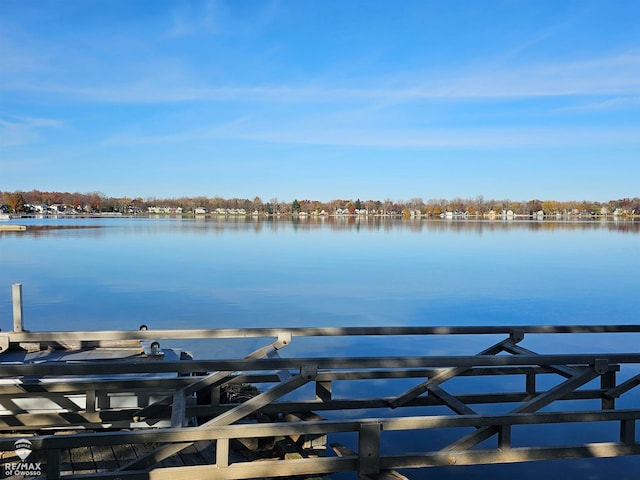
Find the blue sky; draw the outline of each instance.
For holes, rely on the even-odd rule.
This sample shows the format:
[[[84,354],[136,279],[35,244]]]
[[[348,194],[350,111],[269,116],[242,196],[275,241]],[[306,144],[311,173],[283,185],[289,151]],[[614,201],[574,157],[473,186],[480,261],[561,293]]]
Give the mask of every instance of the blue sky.
[[[50,1],[0,0],[0,190],[99,191],[108,196],[159,197],[212,196],[290,200],[453,198],[600,200],[639,196],[640,105],[640,2],[633,0],[573,0],[267,1],[62,0]]]

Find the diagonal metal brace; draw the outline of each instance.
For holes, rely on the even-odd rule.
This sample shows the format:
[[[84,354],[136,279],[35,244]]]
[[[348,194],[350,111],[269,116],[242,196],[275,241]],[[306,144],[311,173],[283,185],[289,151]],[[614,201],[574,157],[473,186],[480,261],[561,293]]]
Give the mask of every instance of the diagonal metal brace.
[[[134,413],[133,417],[134,421],[138,421],[146,416],[153,411],[153,409],[161,405],[173,404],[172,413],[172,423],[177,423],[181,413],[173,411],[177,405],[185,402],[176,401],[180,395],[185,397],[210,386],[219,386],[225,383],[229,378],[232,372],[228,371],[218,371],[210,374],[174,392],[173,396],[166,396],[141,409]],[[279,333],[277,339],[265,346],[261,347],[245,356],[244,359],[257,359],[267,357],[272,357],[280,349],[291,343],[291,333],[286,331]],[[174,426],[182,426],[180,425],[171,425]],[[185,418],[183,413],[182,418]]]
[[[300,373],[260,394],[225,412],[196,428],[201,429],[229,425],[257,411],[270,403],[315,379],[317,375],[317,367],[302,367]],[[193,444],[193,442],[185,442],[166,445],[155,450],[119,468],[117,471],[136,470],[147,468],[179,452]]]
[[[470,367],[453,367],[440,370],[433,376],[389,401],[390,408],[397,408],[409,402],[428,390],[429,386],[434,385],[438,385],[470,369]],[[503,351],[507,343],[512,344],[514,340],[510,337],[478,353],[477,355],[495,355]]]
[[[592,368],[587,368],[547,391],[539,394],[529,401],[521,405],[508,413],[533,413],[568,394],[597,377],[600,375]],[[498,427],[492,426],[482,427],[442,449],[444,451],[466,450],[489,438],[499,432]]]
[[[476,412],[454,396],[447,392],[437,385],[431,385],[427,387],[430,396],[432,395],[440,400],[453,411],[460,415],[476,415]]]
[[[537,353],[533,351],[516,344],[510,342],[506,342],[504,346],[505,351],[515,355],[537,355]],[[546,368],[567,378],[574,376],[578,371],[576,368],[564,365],[550,365],[545,367]]]
[[[610,389],[605,392],[605,396],[609,398],[617,398],[623,394],[627,392],[640,385],[640,374],[637,374],[617,386]]]

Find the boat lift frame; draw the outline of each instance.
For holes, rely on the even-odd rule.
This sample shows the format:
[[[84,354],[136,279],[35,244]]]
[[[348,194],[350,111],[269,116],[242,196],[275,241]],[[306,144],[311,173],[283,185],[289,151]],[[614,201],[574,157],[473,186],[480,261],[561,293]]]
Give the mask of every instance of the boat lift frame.
[[[268,329],[65,332],[1,332],[10,349],[27,344],[57,344],[80,340],[87,343],[154,338],[240,338],[276,335],[276,340],[243,359],[155,361],[143,356],[136,360],[23,363],[0,363],[0,378],[18,380],[0,388],[0,403],[15,405],[18,398],[46,397],[59,400],[83,392],[87,399],[86,408],[71,411],[69,401],[60,401],[61,412],[54,414],[30,413],[19,409],[0,419],[2,432],[39,433],[30,439],[35,449],[47,451],[47,478],[85,478],[77,475],[61,475],[61,455],[64,449],[103,445],[153,443],[164,445],[117,471],[96,472],[90,478],[169,478],[183,472],[191,478],[210,478],[214,468],[216,478],[252,478],[264,476],[319,474],[355,469],[362,475],[375,475],[385,470],[433,466],[481,464],[571,458],[632,455],[640,453],[635,433],[640,409],[616,409],[616,399],[640,384],[640,374],[631,376],[619,384],[616,380],[621,367],[640,365],[639,353],[585,354],[538,354],[519,346],[525,334],[580,333],[640,333],[638,326],[578,326],[461,327],[323,328]],[[297,336],[376,335],[494,335],[501,331],[509,336],[476,355],[450,356],[280,358],[273,354]],[[358,436],[356,456],[308,458],[270,462],[229,462],[229,441],[233,439],[299,435],[327,435],[340,432],[352,432]],[[511,448],[513,426],[593,422],[616,422],[619,426],[618,442]],[[259,424],[237,424],[239,420],[259,411],[283,415],[292,412],[355,409],[408,409],[417,406],[447,406],[453,415],[402,416],[398,418],[379,417],[345,421],[279,422]],[[458,428],[467,433],[454,442],[434,451],[403,454],[385,454],[380,440],[384,432],[399,430],[415,433],[442,428]],[[333,398],[331,385],[341,380],[416,378],[416,386],[384,398]],[[454,377],[513,375],[524,376],[524,391],[452,395],[442,385]],[[222,385],[246,382],[276,385],[238,405],[225,404],[193,405],[185,400],[202,389],[219,389]],[[154,469],[153,466],[196,442],[207,440],[217,443],[216,464]],[[164,393],[158,401],[138,409],[110,407],[109,394],[128,390],[139,393],[145,390]],[[600,409],[539,412],[543,407],[562,400],[599,400]],[[518,406],[504,414],[476,414],[470,404],[514,403]],[[303,401],[285,401],[280,398],[310,382],[315,384],[316,398]],[[110,431],[115,427],[127,427],[146,419],[150,426],[161,420],[172,422],[167,428],[141,428],[131,431]],[[560,380],[554,387],[539,391],[536,384],[539,375],[552,375]],[[81,428],[92,432],[67,435],[46,434],[50,428]],[[175,376],[131,381],[127,375],[175,373]],[[212,419],[198,426],[189,426],[185,419],[208,416]],[[11,450],[15,437],[0,439],[0,450]],[[478,449],[474,446],[494,436],[494,447]],[[599,378],[597,387],[581,388]],[[56,383],[46,384],[46,378],[59,379]]]
[[[640,454],[636,428],[640,413],[640,405],[618,409],[617,400],[640,386],[640,352],[539,354],[523,346],[525,338],[536,335],[581,334],[599,335],[640,333],[640,325],[582,325],[472,326],[201,329],[59,332],[29,332],[14,322],[14,331],[0,333],[0,404],[6,411],[0,415],[0,453],[11,462],[15,441],[25,437],[46,459],[46,479],[177,479],[235,479],[288,476],[317,476],[343,471],[356,471],[361,478],[384,478],[384,474],[399,469],[522,462],[568,458],[613,457]],[[298,337],[426,337],[451,335],[501,337],[476,355],[283,357],[279,352]],[[166,360],[159,342],[166,339],[230,339],[234,338],[265,338],[268,343],[242,358]],[[247,438],[291,438],[318,439],[314,453],[325,455],[288,457],[267,462],[240,461],[231,455],[232,441]],[[155,447],[124,464],[108,467],[97,464],[93,473],[73,473],[64,467],[65,450],[151,444]],[[536,445],[518,446],[528,426],[581,424],[597,422],[612,424],[615,438],[603,441],[587,428],[579,444]],[[12,352],[71,352],[69,345],[85,353],[120,345],[138,345],[126,359],[96,360],[89,355],[61,357],[54,361],[10,361]],[[437,440],[439,429],[451,429],[458,433],[456,439],[422,451],[399,453],[388,449],[384,437],[390,432],[400,431]],[[499,387],[488,393],[452,393],[446,383],[455,378],[464,386],[466,378],[522,377],[521,390],[508,392]],[[388,396],[363,397],[337,393],[336,383],[364,380],[390,380]],[[215,460],[194,465],[166,466],[166,461],[190,447],[205,444],[215,445]],[[381,414],[352,419],[292,421],[290,415],[300,412],[324,412],[362,410]],[[258,394],[238,403],[221,402],[220,390],[239,383],[269,385]],[[323,440],[335,434],[347,434],[353,441],[353,453],[341,456],[329,456]],[[55,406],[53,411],[32,411],[24,407],[24,401],[46,401]],[[291,399],[286,396],[306,385],[315,385],[311,398]],[[415,415],[415,407],[445,409],[451,414]],[[116,399],[127,393],[139,402],[133,406],[120,406]],[[277,421],[246,423],[247,419],[262,413]],[[477,406],[504,407],[495,413],[480,413]],[[204,405],[193,400],[206,392],[208,400]],[[400,388],[393,390],[394,380],[400,380]],[[55,434],[60,430],[76,432],[65,435]],[[561,410],[562,401],[571,406]]]

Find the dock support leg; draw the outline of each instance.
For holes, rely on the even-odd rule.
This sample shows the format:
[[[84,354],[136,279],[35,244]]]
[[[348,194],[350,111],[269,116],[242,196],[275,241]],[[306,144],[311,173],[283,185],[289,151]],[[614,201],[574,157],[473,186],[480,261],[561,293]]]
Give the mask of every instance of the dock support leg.
[[[359,436],[358,455],[359,459],[358,464],[358,470],[359,476],[376,474],[380,473],[380,442],[381,424],[376,421],[371,423],[364,423],[360,425]]]
[[[511,448],[512,429],[510,425],[503,425],[499,427],[498,434],[498,448],[503,450]]]
[[[86,392],[85,410],[91,413],[95,413],[96,411],[96,391],[95,389],[91,389]]]
[[[12,285],[13,316],[13,332],[23,332],[23,312],[22,289],[22,284],[18,283]]]
[[[623,444],[632,445],[636,443],[635,439],[636,433],[636,422],[634,418],[630,420],[625,420],[621,421],[620,440]]]
[[[610,370],[601,376],[601,388],[605,391],[615,388],[616,384],[616,370]],[[602,398],[601,407],[603,410],[610,409],[615,409],[615,398],[606,396]]]
[[[60,449],[49,449],[47,453],[46,478],[48,479],[55,480],[60,479],[61,453]]]

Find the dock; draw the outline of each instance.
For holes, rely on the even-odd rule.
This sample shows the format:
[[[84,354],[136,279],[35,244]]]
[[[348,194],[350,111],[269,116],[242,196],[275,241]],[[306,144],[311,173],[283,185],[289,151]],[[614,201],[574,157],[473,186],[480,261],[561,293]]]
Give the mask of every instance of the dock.
[[[0,222],[0,232],[5,231],[26,231],[27,227],[25,225],[9,224],[1,224]]]
[[[19,289],[14,289],[14,330],[0,333],[0,452],[5,466],[41,468],[41,479],[235,479],[277,477],[315,478],[352,470],[362,478],[410,478],[413,469],[583,458],[640,455],[636,432],[640,406],[629,401],[640,382],[640,352],[587,353],[583,352],[540,354],[525,346],[530,337],[587,334],[596,342],[604,335],[640,335],[640,325],[565,325],[255,328],[229,329],[153,329],[143,325],[133,330],[30,332],[22,327]],[[382,337],[392,340],[412,336],[431,344],[442,338],[472,336],[486,341],[486,347],[475,354],[401,356],[338,356],[314,357],[286,356],[287,346],[303,338],[317,337],[330,342],[339,337]],[[216,342],[241,338],[263,339],[263,346],[237,358],[197,359],[183,351],[163,348],[163,341],[196,338]],[[586,427],[578,443],[565,444],[561,435],[553,445],[536,444],[526,431],[541,425],[587,425],[593,422],[610,425],[616,437],[603,441]],[[416,451],[393,451],[384,439],[399,432],[429,442],[415,441]],[[385,396],[371,396],[358,385],[368,381],[386,381]],[[473,388],[488,379],[491,390]],[[619,399],[624,399],[626,408],[618,408]],[[342,444],[331,440],[339,434]],[[449,388],[455,379],[457,389]]]

